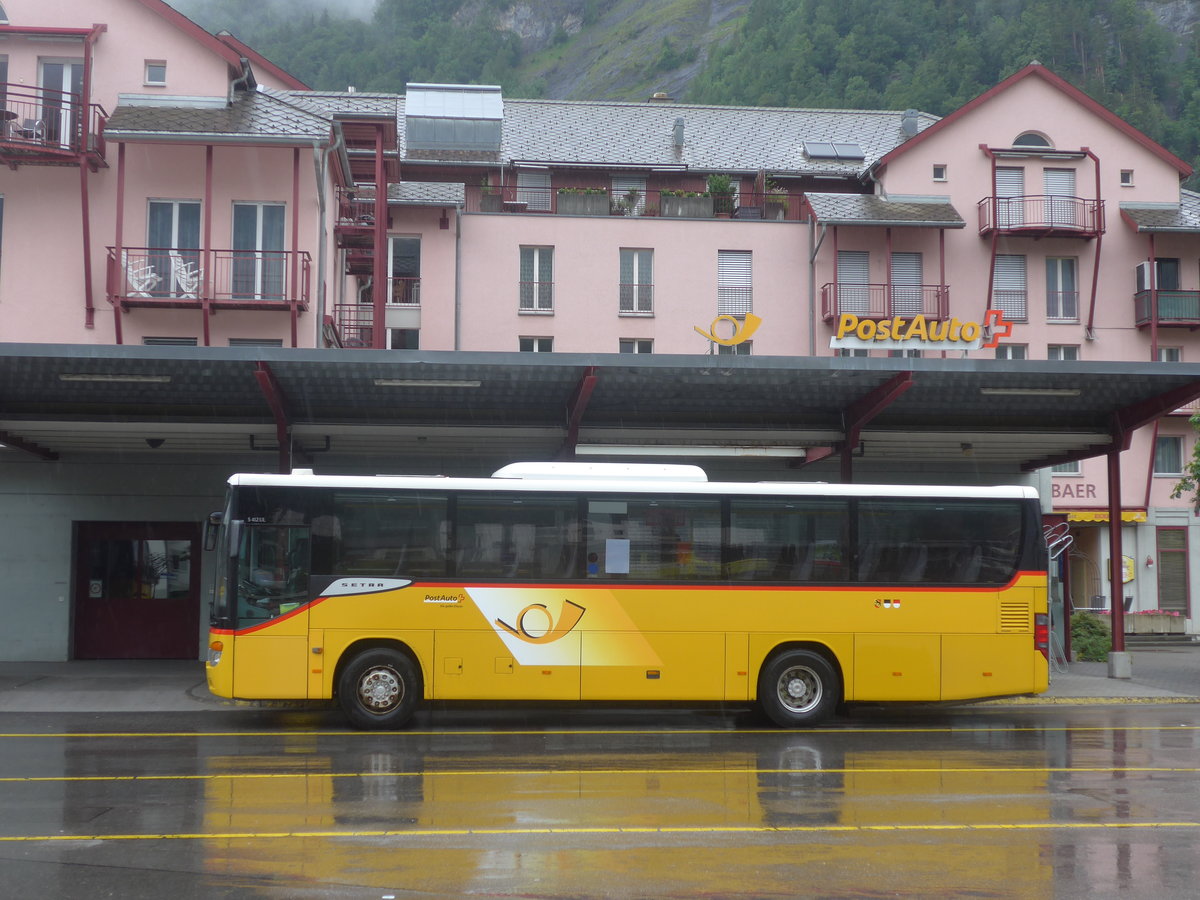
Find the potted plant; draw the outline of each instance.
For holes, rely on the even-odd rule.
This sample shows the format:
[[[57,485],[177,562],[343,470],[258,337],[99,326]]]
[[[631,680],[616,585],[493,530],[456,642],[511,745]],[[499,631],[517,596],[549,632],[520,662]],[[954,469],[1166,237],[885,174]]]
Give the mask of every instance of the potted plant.
[[[600,188],[593,188],[565,187],[557,189],[557,213],[567,215],[608,215],[610,211],[610,203],[607,190]]]
[[[660,214],[665,217],[708,218],[713,217],[713,198],[707,193],[701,194],[689,191],[674,191],[669,190],[660,192]]]
[[[786,217],[789,203],[788,193],[784,187],[768,180],[766,189],[765,204],[765,218],[783,221]]]
[[[734,188],[732,179],[729,175],[712,174],[707,177],[707,189],[713,200],[713,207],[716,217],[730,217],[733,211],[734,195]]]
[[[481,180],[481,186],[480,209],[484,212],[501,212],[503,207],[500,187],[491,184],[489,176],[486,173]]]

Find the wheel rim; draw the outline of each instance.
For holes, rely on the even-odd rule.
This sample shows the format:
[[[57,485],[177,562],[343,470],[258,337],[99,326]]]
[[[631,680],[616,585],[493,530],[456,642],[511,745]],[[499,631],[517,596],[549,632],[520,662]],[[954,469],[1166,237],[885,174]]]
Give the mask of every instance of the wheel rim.
[[[793,666],[786,669],[780,674],[777,684],[777,693],[781,705],[791,713],[805,713],[810,711],[820,703],[823,693],[823,682],[814,670],[806,666]]]
[[[402,679],[394,669],[386,666],[376,666],[365,671],[358,681],[357,696],[363,708],[374,714],[385,714],[397,708],[404,697],[404,684]]]

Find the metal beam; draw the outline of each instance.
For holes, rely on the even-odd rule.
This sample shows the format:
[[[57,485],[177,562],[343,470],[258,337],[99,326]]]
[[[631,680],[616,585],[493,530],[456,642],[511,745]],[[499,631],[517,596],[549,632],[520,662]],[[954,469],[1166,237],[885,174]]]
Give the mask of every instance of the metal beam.
[[[0,443],[7,447],[25,452],[46,461],[55,461],[59,460],[59,454],[34,443],[23,439],[9,432],[0,430]]]
[[[279,447],[279,469],[281,474],[289,474],[292,468],[290,430],[291,424],[287,409],[285,395],[274,374],[266,362],[258,361],[255,365],[255,377],[272,413],[275,420],[277,440]]]
[[[862,428],[882,412],[913,385],[913,372],[907,371],[898,373],[887,381],[861,397],[843,412],[844,432],[845,438],[841,448],[841,479],[844,484],[852,481],[852,452],[860,443]]]
[[[574,459],[580,425],[598,380],[597,369],[594,365],[584,368],[584,373],[575,387],[566,408],[567,418],[567,435],[556,457],[561,460]]]

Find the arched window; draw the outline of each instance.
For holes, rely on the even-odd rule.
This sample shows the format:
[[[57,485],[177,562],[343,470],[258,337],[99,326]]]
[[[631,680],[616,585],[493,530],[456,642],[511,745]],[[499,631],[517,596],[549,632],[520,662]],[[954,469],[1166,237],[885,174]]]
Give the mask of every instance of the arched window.
[[[1044,135],[1034,132],[1025,132],[1020,135],[1013,141],[1013,147],[1052,148],[1051,142]]]

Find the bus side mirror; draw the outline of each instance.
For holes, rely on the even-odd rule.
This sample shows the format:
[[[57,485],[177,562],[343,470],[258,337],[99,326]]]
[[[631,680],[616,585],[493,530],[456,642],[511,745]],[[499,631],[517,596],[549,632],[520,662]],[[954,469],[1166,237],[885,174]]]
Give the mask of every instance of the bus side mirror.
[[[206,522],[205,527],[204,550],[211,551],[216,549],[218,539],[219,531],[223,516],[222,512],[218,511],[210,514]]]

